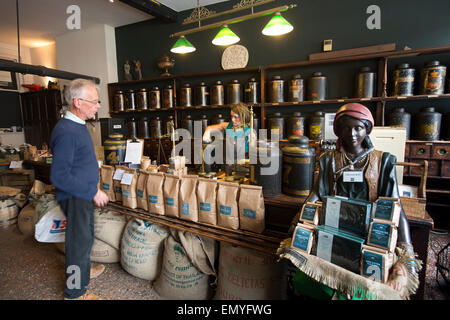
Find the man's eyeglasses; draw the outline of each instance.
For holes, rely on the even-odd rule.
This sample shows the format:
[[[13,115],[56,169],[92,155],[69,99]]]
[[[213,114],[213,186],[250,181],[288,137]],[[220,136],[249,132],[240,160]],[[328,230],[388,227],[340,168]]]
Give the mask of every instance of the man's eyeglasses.
[[[94,104],[94,105],[99,104],[102,102],[99,100],[89,100],[81,98],[77,98],[79,99],[83,101],[84,101]]]

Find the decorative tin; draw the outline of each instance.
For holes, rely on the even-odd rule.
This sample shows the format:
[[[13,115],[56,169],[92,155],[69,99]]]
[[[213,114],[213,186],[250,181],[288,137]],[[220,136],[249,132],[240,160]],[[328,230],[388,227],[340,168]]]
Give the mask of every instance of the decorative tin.
[[[187,83],[185,84],[184,84],[180,91],[180,106],[185,107],[192,106],[192,87],[191,89],[190,84]]]
[[[138,126],[138,138],[148,138],[150,137],[150,133],[148,119],[147,117],[143,117],[139,119]]]
[[[414,85],[415,69],[410,67],[410,65],[406,63],[398,65],[397,69],[393,71],[393,89],[392,96],[412,96],[414,93]]]
[[[288,94],[288,101],[291,102],[300,102],[304,100],[304,84],[300,74],[295,74],[292,78],[289,83]]]
[[[195,101],[195,105],[200,106],[205,106],[209,105],[209,89],[204,82],[202,82],[197,86],[195,87],[194,91]]]
[[[416,127],[415,125],[416,130],[415,139],[418,140],[432,141],[439,140],[440,132],[441,120],[442,116],[439,112],[435,112],[435,107],[426,107],[421,109],[419,113],[416,114]]]
[[[258,103],[259,85],[255,78],[251,78],[248,82],[245,89],[245,102],[250,104],[254,104]]]
[[[224,103],[224,87],[222,81],[218,80],[217,80],[213,86],[211,88],[211,94],[210,102],[211,100],[211,105],[223,105]]]
[[[325,121],[324,112],[320,111],[316,111],[310,119],[309,130],[309,139],[314,140],[320,140],[324,138],[324,131]]]
[[[435,60],[428,63],[421,71],[421,94],[444,94],[446,71],[446,66],[440,65],[439,61]]]
[[[268,88],[268,101],[274,103],[280,102],[284,102],[284,80],[280,77],[282,76],[275,75],[269,83]]]
[[[243,101],[242,96],[242,90],[241,85],[238,80],[233,80],[228,84],[227,85],[227,103],[230,104],[235,104],[239,103]]]
[[[327,95],[327,78],[320,72],[314,72],[310,78],[308,79],[307,88],[307,100],[313,101],[324,100],[326,99]]]
[[[162,104],[164,108],[173,108],[174,106],[174,94],[173,89],[171,85],[167,85],[163,90],[163,104]]]
[[[135,94],[134,90],[128,90],[126,96],[126,111],[134,110],[136,109],[135,100]]]
[[[375,72],[371,72],[369,67],[361,67],[359,72],[357,76],[357,81],[356,92],[355,96],[358,98],[370,98],[374,96],[376,84],[376,74]]]
[[[289,140],[289,137],[293,135],[298,136],[303,136],[304,134],[304,129],[305,119],[301,114],[301,112],[293,112],[291,116],[288,119],[286,134],[286,136]]]
[[[160,90],[158,86],[156,86],[152,88],[149,93],[150,103],[150,107],[153,109],[160,109],[161,107],[161,99]]]
[[[123,93],[123,91],[119,90],[114,94],[114,111],[118,112],[119,111],[125,111],[125,101]]]
[[[391,113],[389,117],[389,121],[388,122],[390,126],[398,127],[404,127],[406,130],[406,140],[409,140],[410,136],[411,116],[412,115],[407,112],[406,113],[404,108],[394,108]]]
[[[273,133],[276,134],[278,133],[279,137],[278,136],[279,141],[284,139],[284,122],[285,124],[284,117],[278,112],[276,112],[269,116],[268,121],[268,126],[267,126],[270,131],[269,134],[270,139],[272,139],[272,135],[272,131],[274,131]]]
[[[136,103],[137,109],[142,110],[148,109],[147,98],[147,91],[145,88],[141,88],[136,94]]]
[[[311,191],[313,180],[313,175],[315,164],[315,149],[309,147],[309,139],[304,136],[291,136],[289,139],[289,144],[282,148],[283,154],[283,169],[282,190],[284,194],[290,195],[296,197],[307,197]]]
[[[119,163],[124,161],[126,148],[126,140],[124,140],[122,134],[111,134],[108,139],[105,140],[103,144],[104,148],[105,158],[105,164],[110,165],[118,165]]]

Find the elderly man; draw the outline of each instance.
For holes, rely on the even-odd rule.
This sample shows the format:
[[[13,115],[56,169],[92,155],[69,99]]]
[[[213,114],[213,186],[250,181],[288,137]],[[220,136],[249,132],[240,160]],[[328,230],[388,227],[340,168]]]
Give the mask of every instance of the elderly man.
[[[66,283],[64,293],[65,299],[88,300],[96,300],[100,298],[86,289],[90,279],[99,275],[106,269],[102,264],[91,269],[90,254],[94,239],[94,204],[101,207],[107,204],[108,196],[97,187],[99,179],[99,171],[92,140],[86,125],[86,120],[93,118],[100,107],[97,90],[94,83],[88,80],[77,79],[72,81],[65,93],[65,97],[70,106],[62,119],[57,124],[53,130],[50,143],[53,156],[50,179],[56,190],[56,198],[67,218],[65,247],[66,251]]]

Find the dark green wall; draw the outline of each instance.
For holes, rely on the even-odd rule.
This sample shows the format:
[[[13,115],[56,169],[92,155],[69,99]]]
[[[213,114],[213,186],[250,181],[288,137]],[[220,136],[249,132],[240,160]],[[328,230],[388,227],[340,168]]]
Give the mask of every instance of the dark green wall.
[[[444,0],[423,1],[419,0],[339,0],[318,0],[288,1],[279,0],[254,9],[257,11],[282,5],[296,3],[297,7],[284,13],[285,18],[294,25],[294,31],[278,38],[263,36],[260,32],[270,17],[262,17],[231,25],[232,30],[241,37],[239,44],[244,45],[249,50],[249,59],[248,66],[254,66],[284,63],[308,59],[308,54],[322,51],[322,40],[333,39],[333,50],[339,50],[395,42],[398,50],[406,46],[418,48],[450,44],[450,20],[448,16],[450,9],[450,1]],[[197,49],[194,53],[183,55],[173,54],[169,51],[176,39],[169,38],[170,34],[195,27],[195,24],[182,25],[181,21],[193,11],[188,10],[180,13],[179,23],[163,23],[154,19],[147,21],[116,28],[116,40],[119,81],[123,80],[123,65],[126,59],[139,59],[142,63],[143,78],[157,77],[160,73],[156,65],[156,60],[165,54],[170,54],[176,61],[172,73],[179,74],[221,70],[221,56],[224,48],[212,45],[211,41],[219,29],[206,30],[187,36]],[[365,22],[369,16],[366,12],[367,6],[377,4],[381,9],[381,30],[368,30]],[[207,7],[218,12],[230,9],[239,0],[234,0]],[[215,21],[227,19],[234,15],[226,15],[213,20],[204,20],[202,24],[209,24]],[[249,13],[249,10],[236,13],[237,16]]]

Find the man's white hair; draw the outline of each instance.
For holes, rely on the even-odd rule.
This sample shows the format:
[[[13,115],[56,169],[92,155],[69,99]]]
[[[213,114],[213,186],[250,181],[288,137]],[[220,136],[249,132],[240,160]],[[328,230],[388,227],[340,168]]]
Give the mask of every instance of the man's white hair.
[[[90,80],[78,78],[73,80],[66,89],[64,95],[65,93],[65,98],[70,107],[71,106],[73,105],[73,99],[76,98],[83,98],[85,88],[88,87],[94,87],[98,92],[98,89],[94,82]]]

